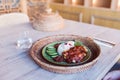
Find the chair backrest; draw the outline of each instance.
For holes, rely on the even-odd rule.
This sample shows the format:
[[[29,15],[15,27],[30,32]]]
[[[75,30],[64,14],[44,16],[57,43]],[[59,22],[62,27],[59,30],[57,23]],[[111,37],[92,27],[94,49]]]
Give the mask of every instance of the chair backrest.
[[[27,13],[27,0],[0,0],[0,14],[8,13],[15,12],[20,12]]]
[[[3,27],[14,25],[19,24],[28,23],[29,21],[29,19],[27,15],[22,13],[8,13],[10,14],[6,14],[0,15],[0,28]]]

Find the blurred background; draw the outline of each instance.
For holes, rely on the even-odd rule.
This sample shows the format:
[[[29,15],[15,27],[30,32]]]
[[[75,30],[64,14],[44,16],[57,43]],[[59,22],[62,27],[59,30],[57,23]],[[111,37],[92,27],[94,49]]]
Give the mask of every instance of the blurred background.
[[[27,14],[30,18],[32,21],[32,17],[34,13],[34,12],[40,10],[41,5],[43,5],[43,2],[47,2],[45,3],[51,8],[53,12],[58,12],[63,18],[80,22],[82,22],[90,24],[98,25],[102,26],[116,29],[120,29],[120,0],[0,0],[0,14],[2,14],[14,12],[23,12]]]

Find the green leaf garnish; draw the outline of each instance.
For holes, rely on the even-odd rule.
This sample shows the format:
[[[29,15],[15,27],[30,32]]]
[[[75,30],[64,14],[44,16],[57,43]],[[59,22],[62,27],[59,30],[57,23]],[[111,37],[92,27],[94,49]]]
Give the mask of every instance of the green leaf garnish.
[[[75,44],[73,45],[78,46],[83,46],[83,43],[81,41],[75,40]]]

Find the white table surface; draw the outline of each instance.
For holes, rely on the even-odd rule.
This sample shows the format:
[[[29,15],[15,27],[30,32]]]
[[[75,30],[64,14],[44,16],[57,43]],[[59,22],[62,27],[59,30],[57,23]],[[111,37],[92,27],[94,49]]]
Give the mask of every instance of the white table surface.
[[[0,28],[0,80],[100,80],[115,63],[119,58],[120,49],[119,51],[120,45],[119,46],[120,40],[120,31],[118,30],[110,29],[94,25],[87,24],[78,22],[71,21],[69,20],[65,20],[65,28],[58,31],[52,32],[46,32],[38,31],[33,29],[31,23],[26,21],[25,23],[15,24]],[[111,48],[104,46],[101,45],[101,57],[98,61],[93,67],[86,71],[72,74],[61,74],[50,72],[46,70],[43,69],[39,66],[30,58],[29,53],[28,51],[23,50],[16,48],[16,42],[19,37],[19,34],[23,32],[24,31],[29,31],[30,33],[30,37],[35,41],[41,38],[52,35],[61,34],[71,34],[84,36],[88,36],[94,38],[100,39],[116,44],[116,46],[112,48]],[[102,58],[104,55],[104,59]]]

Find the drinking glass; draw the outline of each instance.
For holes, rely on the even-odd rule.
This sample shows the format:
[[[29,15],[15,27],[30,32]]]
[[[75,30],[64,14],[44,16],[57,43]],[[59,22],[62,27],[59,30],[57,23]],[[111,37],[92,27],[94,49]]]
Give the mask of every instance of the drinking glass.
[[[32,38],[29,37],[29,31],[25,31],[22,33],[20,33],[20,36],[18,40],[17,41],[17,47],[21,49],[29,49],[31,47],[32,43]]]

